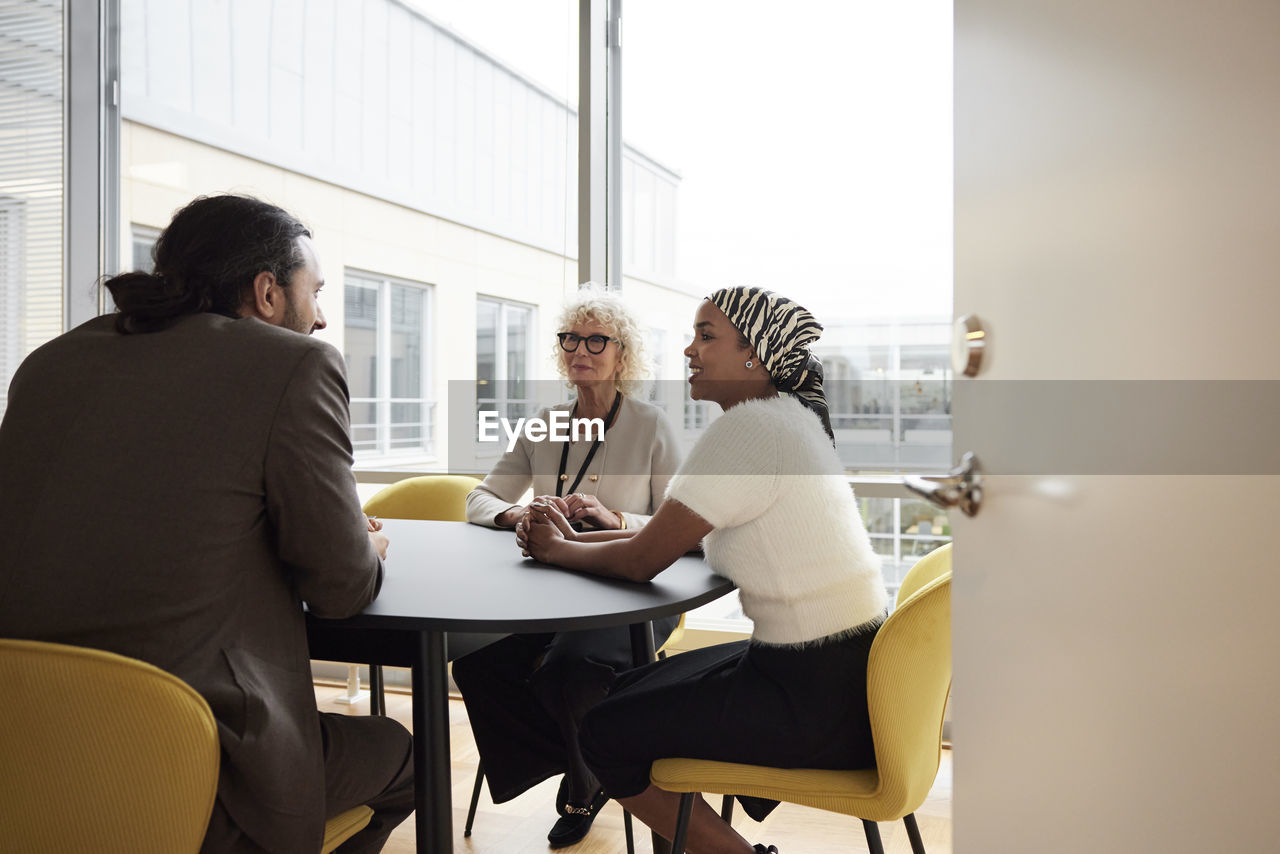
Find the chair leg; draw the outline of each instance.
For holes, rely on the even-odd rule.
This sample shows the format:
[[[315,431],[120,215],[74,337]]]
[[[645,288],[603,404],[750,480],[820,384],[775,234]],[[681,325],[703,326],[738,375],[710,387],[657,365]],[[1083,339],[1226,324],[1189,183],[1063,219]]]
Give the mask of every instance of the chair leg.
[[[632,816],[630,812],[624,809],[624,830],[627,850],[627,854],[635,854]]]
[[[913,813],[904,817],[903,820],[906,827],[913,854],[926,854],[916,820]]]
[[[470,837],[484,778],[484,771],[482,762],[477,762],[477,770],[464,830],[464,837]]]
[[[734,796],[727,794],[723,796],[720,816],[725,822],[731,824],[732,820],[734,805]]]
[[[692,811],[694,800],[696,793],[688,792],[682,794],[680,802],[676,829],[671,847],[671,854],[684,854],[684,848]]]
[[[386,712],[382,665],[369,665],[370,699],[370,714],[385,716]]]
[[[882,843],[877,824],[874,821],[862,820],[870,854],[884,854]]]

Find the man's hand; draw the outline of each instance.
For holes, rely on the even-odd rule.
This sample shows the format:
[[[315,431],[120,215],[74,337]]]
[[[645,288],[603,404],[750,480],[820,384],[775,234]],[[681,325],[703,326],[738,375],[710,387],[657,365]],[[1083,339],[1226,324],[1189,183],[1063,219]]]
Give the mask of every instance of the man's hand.
[[[367,524],[367,530],[372,532],[381,531],[383,527],[383,523],[374,516],[366,516]]]
[[[385,560],[389,543],[388,537],[376,530],[368,530],[368,537],[379,557]],[[380,522],[377,526],[381,527]]]

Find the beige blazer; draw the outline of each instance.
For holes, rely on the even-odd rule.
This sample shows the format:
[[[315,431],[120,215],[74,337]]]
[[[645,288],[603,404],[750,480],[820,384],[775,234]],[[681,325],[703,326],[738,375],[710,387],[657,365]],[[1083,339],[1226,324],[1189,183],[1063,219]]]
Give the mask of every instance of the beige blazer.
[[[358,612],[376,597],[383,568],[368,539],[351,470],[347,391],[342,356],[324,342],[255,321],[202,314],[182,319],[167,331],[127,336],[116,334],[110,316],[91,321],[32,352],[14,377],[0,435],[0,635],[97,647],[146,660],[184,679],[205,697],[217,718],[222,757],[218,796],[238,826],[267,851],[315,854],[322,840],[325,802],[320,732],[310,673],[302,602],[319,615],[337,617]]]
[[[668,482],[679,466],[682,456],[678,438],[662,410],[654,405],[624,396],[618,415],[575,491],[597,496],[606,509],[622,511],[629,527],[638,527],[647,522],[664,497]],[[563,444],[549,441],[534,442],[521,435],[512,451],[505,453],[481,484],[468,496],[466,507],[468,522],[494,527],[497,515],[516,505],[523,494],[532,486],[534,495],[555,495]],[[563,492],[567,494],[590,449],[591,441],[582,440],[570,444],[565,470],[568,476]],[[569,411],[573,404],[567,403],[542,410],[537,417],[548,420],[551,409]]]

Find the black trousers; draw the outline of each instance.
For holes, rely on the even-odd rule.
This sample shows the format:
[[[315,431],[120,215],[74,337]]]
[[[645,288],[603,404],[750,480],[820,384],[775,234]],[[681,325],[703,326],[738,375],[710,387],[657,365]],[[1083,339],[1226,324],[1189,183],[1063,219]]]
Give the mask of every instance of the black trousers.
[[[585,716],[580,735],[585,759],[611,797],[638,796],[650,785],[650,766],[656,759],[676,757],[704,759],[787,768],[859,769],[876,767],[865,694],[867,657],[880,620],[852,635],[799,648],[767,646],[746,641],[694,650],[626,673],[617,679],[610,697]],[[760,821],[777,803],[751,797],[741,801],[748,814]]]
[[[606,697],[617,674],[630,669],[633,663],[628,627],[569,632],[513,635],[453,662],[453,678],[462,694],[494,803],[506,802],[553,775],[565,773],[562,796],[576,805],[586,805],[601,785],[582,758],[577,729],[586,713]],[[675,628],[678,616],[654,622],[655,645],[660,646]]]
[[[334,854],[374,854],[381,851],[393,829],[414,810],[412,740],[408,730],[391,718],[379,716],[348,716],[319,712],[324,752],[326,816],[332,817],[359,805],[369,805],[375,812],[368,826],[341,845]],[[201,854],[264,854],[265,850],[242,833],[219,802],[215,804]]]

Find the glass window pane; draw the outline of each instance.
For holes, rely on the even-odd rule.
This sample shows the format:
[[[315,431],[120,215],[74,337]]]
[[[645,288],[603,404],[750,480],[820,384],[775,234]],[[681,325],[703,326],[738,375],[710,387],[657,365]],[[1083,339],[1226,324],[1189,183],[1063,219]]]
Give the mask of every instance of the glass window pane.
[[[849,3],[844,0],[796,0],[783,15],[724,15],[722,6],[669,0],[648,0],[626,6],[625,74],[622,81],[626,134],[623,199],[627,275],[647,279],[674,257],[672,279],[701,294],[728,282],[752,283],[776,290],[808,306],[826,329],[814,352],[833,367],[826,385],[840,457],[848,469],[883,471],[946,468],[950,459],[949,377],[935,357],[948,349],[951,306],[951,23],[950,4]],[[686,406],[686,425],[699,423],[696,407]],[[715,109],[707,109],[707,92],[714,92]]]
[[[891,537],[886,537],[872,536],[871,541],[874,552],[880,556],[892,558],[895,554],[894,549],[894,539]],[[885,561],[886,565],[891,562]],[[886,571],[886,575],[891,574]]]
[[[648,396],[649,400],[665,407],[667,394],[670,390],[666,385],[656,379],[664,375],[665,360],[666,336],[665,330],[649,327],[646,346],[651,363],[654,380],[650,385]]]
[[[359,451],[379,453],[431,450],[431,415],[432,409],[424,363],[424,350],[429,334],[429,297],[426,287],[349,274],[344,292],[345,317],[344,340],[352,399],[353,434]]]
[[[421,445],[426,434],[426,425],[423,419],[424,408],[420,403],[394,402],[390,406],[391,418],[390,443],[392,448],[417,447]]]
[[[860,511],[866,528],[870,534],[893,534],[893,498],[859,498],[858,502]]]
[[[423,312],[424,294],[422,290],[393,284],[390,289],[391,303],[390,357],[391,361],[391,397],[396,398],[409,398],[416,399],[422,397],[422,364]],[[393,423],[400,421],[393,417]]]
[[[924,500],[901,500],[901,511],[900,521],[904,534],[913,535],[919,534],[930,535],[935,533],[934,529],[936,519],[937,534],[941,534],[941,528],[947,524],[945,512]]]
[[[423,366],[422,342],[424,337],[425,293],[422,289],[392,284],[390,288],[391,309],[390,362],[391,368],[391,395],[394,399],[390,407],[390,444],[392,449],[421,447],[427,437],[422,370]]]
[[[351,423],[353,448],[355,452],[369,452],[377,450],[376,408],[375,402],[357,402],[353,401],[351,405]]]
[[[529,378],[529,351],[531,311],[521,306],[507,305],[505,314],[506,326],[505,332],[506,344],[506,368],[507,396],[514,401],[524,401],[527,396],[527,385]],[[523,417],[522,412],[513,417]]]
[[[355,399],[376,397],[378,391],[377,330],[378,308],[378,287],[356,280],[347,280],[344,293],[344,353],[348,368],[348,380],[351,397]],[[373,423],[376,419],[371,416],[368,423]]]
[[[27,354],[62,331],[63,297],[62,237],[63,233],[63,3],[6,2],[0,2],[0,33],[4,33],[4,49],[0,54],[0,122],[4,143],[4,157],[0,159],[0,416],[3,412],[12,375]]]
[[[494,400],[497,395],[497,341],[500,307],[497,303],[486,300],[477,300],[476,338],[476,352],[477,400]]]
[[[152,257],[152,250],[159,235],[159,231],[134,225],[131,230],[131,253],[130,264],[126,269],[151,273],[154,269],[154,263]]]

